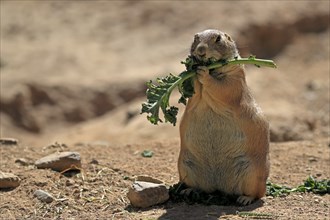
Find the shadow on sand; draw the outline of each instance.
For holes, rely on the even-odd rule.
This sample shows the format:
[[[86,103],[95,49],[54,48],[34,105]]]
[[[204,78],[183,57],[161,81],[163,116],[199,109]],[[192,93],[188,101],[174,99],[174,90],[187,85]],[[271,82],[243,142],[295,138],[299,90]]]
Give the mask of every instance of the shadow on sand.
[[[129,206],[125,208],[130,212],[144,211],[161,208],[167,211],[157,219],[162,220],[192,220],[209,219],[213,220],[225,215],[235,215],[239,212],[246,212],[251,211],[263,206],[263,200],[258,200],[251,205],[245,206],[223,206],[211,205],[207,206],[207,205],[198,204],[190,205],[184,202],[176,203],[169,201],[161,206],[156,206],[145,209],[139,209]]]

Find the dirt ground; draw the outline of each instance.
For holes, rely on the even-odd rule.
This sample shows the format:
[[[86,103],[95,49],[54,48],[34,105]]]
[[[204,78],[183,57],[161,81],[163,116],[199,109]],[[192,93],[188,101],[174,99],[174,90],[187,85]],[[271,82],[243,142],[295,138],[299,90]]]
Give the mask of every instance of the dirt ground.
[[[146,209],[137,209],[130,206],[126,194],[136,175],[149,175],[162,180],[169,185],[178,183],[177,161],[180,147],[178,127],[165,124],[153,126],[146,119],[146,115],[140,115],[141,104],[145,99],[145,81],[171,73],[180,73],[185,68],[180,62],[188,55],[191,42],[195,33],[212,27],[229,33],[236,41],[242,56],[253,54],[259,58],[272,59],[279,65],[277,69],[246,67],[248,85],[269,120],[271,128],[271,170],[269,179],[273,182],[289,186],[299,186],[310,174],[319,179],[330,179],[330,133],[329,106],[330,98],[329,1],[120,1],[1,1],[0,53],[1,87],[0,102],[1,136],[19,139],[19,145],[0,145],[0,171],[17,174],[22,181],[18,188],[0,191],[0,219],[11,219],[243,219],[235,212],[244,211],[270,214],[271,219],[330,219],[330,194],[322,196],[308,193],[294,193],[285,197],[265,197],[250,206],[208,206],[169,202]],[[81,153],[83,172],[70,176],[49,170],[36,169],[33,164],[37,159],[57,151],[76,151]],[[37,189],[44,189],[53,195],[57,200],[47,205],[37,200],[32,194]],[[152,150],[155,155],[150,158],[141,157],[142,150]],[[28,160],[27,166],[14,161],[21,158]],[[176,105],[178,94],[173,94],[172,104]],[[180,106],[179,119],[185,106]],[[55,142],[64,144],[59,147]]]

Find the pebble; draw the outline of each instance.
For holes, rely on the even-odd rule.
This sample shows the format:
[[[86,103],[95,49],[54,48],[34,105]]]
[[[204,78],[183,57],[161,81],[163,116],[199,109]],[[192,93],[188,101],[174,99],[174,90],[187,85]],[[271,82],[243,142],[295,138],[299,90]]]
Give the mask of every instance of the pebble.
[[[41,201],[47,203],[51,203],[54,199],[52,195],[45,191],[41,190],[37,190],[34,192],[34,196]]]
[[[317,162],[319,160],[317,158],[313,157],[309,157],[309,162]]]
[[[127,194],[127,196],[130,201],[132,206],[140,208],[145,208],[158,204],[166,202],[169,198],[169,191],[164,184],[158,184],[149,182],[139,181],[135,181]]]
[[[20,183],[21,181],[19,177],[11,173],[5,173],[0,171],[0,189],[7,188],[15,188],[20,185]]]
[[[17,163],[23,166],[27,166],[32,164],[34,163],[30,161],[27,159],[23,158],[19,158],[15,160],[15,163]]]
[[[67,179],[65,183],[66,186],[70,186],[74,185],[75,182],[73,180],[69,179]]]
[[[39,187],[43,187],[47,185],[48,183],[44,181],[39,180],[38,182],[34,182],[35,185]]]
[[[145,175],[141,175],[136,177],[136,181],[150,182],[153,183],[159,184],[163,184],[164,182],[160,180],[150,176]]]
[[[18,140],[13,138],[0,138],[0,145],[16,145],[18,144]]]
[[[45,169],[49,168],[60,172],[67,170],[76,170],[81,168],[81,158],[79,153],[75,152],[60,152],[58,153],[54,153],[40,159],[35,162],[35,165],[40,169]]]
[[[100,163],[95,159],[93,159],[88,163],[98,165]]]

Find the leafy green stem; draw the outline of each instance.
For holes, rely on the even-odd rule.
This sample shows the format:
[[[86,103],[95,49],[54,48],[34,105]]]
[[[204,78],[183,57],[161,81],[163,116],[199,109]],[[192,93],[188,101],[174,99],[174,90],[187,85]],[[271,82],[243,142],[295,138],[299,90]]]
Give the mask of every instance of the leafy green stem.
[[[163,122],[159,117],[159,109],[161,109],[164,115],[165,122],[169,122],[175,125],[176,123],[176,116],[178,112],[178,108],[174,106],[169,106],[169,99],[171,94],[173,90],[177,87],[182,96],[179,100],[179,104],[180,103],[186,104],[186,99],[192,96],[194,91],[192,80],[192,78],[197,74],[194,68],[198,65],[205,65],[205,64],[198,63],[189,56],[184,63],[187,70],[183,72],[177,76],[171,74],[162,78],[158,78],[157,81],[158,84],[155,84],[151,81],[147,83],[147,102],[142,104],[142,109],[141,113],[145,113],[149,114],[146,118],[153,124],[158,124],[158,122]],[[205,66],[209,69],[213,69],[222,67],[226,65],[249,64],[255,65],[259,67],[263,66],[276,68],[276,64],[271,60],[256,59],[255,57],[251,56],[248,58],[236,58],[232,60],[226,61],[220,61],[212,63]]]
[[[248,58],[240,58],[232,60],[225,62],[227,61],[221,62],[223,61],[217,62],[216,62],[207,66],[209,68],[207,69],[212,69],[219,68],[226,65],[245,64],[250,64],[254,65],[258,67],[264,66],[266,67],[277,68],[276,64],[271,60],[259,59],[256,58],[252,56]]]

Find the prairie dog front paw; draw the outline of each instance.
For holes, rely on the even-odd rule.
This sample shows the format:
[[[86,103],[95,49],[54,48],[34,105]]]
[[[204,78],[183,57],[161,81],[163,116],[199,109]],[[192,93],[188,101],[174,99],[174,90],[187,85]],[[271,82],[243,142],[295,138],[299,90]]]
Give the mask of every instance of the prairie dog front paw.
[[[211,76],[209,74],[209,69],[205,66],[198,66],[196,71],[197,73],[197,77],[199,81],[203,84],[204,83],[206,78]]]

